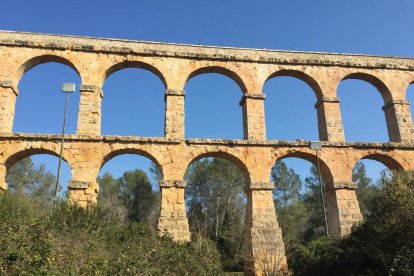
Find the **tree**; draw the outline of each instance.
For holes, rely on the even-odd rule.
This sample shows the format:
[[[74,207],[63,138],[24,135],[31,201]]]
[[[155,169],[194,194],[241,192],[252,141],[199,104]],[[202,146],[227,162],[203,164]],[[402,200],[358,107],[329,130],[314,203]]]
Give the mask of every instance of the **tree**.
[[[317,167],[313,166],[310,169],[311,176],[307,177],[305,180],[305,185],[307,190],[302,199],[306,206],[307,212],[307,223],[303,232],[303,240],[304,244],[305,244],[312,240],[322,236],[325,234],[324,225],[324,219],[323,208],[321,199],[320,186]]]
[[[244,224],[244,215],[245,205],[243,189],[245,182],[244,176],[238,167],[230,161],[220,158],[206,158],[194,162],[189,168],[186,175],[187,185],[186,192],[186,200],[188,211],[189,224],[192,231],[204,234],[216,243],[222,255],[222,261],[226,270],[237,270],[241,269],[241,254],[242,236]]]
[[[357,185],[356,193],[361,212],[364,217],[371,213],[367,206],[368,202],[371,200],[375,193],[378,188],[374,184],[371,178],[366,175],[366,170],[365,166],[362,162],[358,162],[355,166],[352,172],[352,179]]]
[[[152,190],[152,186],[146,173],[138,168],[134,170],[125,172],[122,177],[118,179],[119,183],[120,190],[121,196],[124,202],[128,209],[129,217],[130,219],[140,221],[147,221],[153,209],[154,204],[156,201],[156,197]]]
[[[296,275],[414,275],[414,184],[412,172],[401,172],[390,178],[383,179],[381,183],[382,188],[374,191],[372,199],[366,204],[372,213],[367,216],[363,222],[355,226],[349,235],[342,238],[320,239],[313,241],[296,255],[291,265]]]
[[[105,172],[102,177],[98,177],[97,181],[99,184],[98,205],[104,208],[110,209],[121,218],[128,218],[128,211],[124,203],[121,198],[120,187],[120,181],[116,180],[109,172]]]
[[[106,173],[97,179],[100,186],[100,191],[99,200],[101,205],[109,205],[118,208],[119,210],[118,214],[122,214],[124,208],[129,219],[144,222],[154,222],[154,218],[158,209],[157,204],[156,204],[159,200],[158,194],[152,191],[152,186],[146,173],[139,169],[134,169],[136,170],[124,172],[123,176],[117,179],[115,179],[110,173]]]
[[[56,178],[51,172],[46,171],[46,167],[43,164],[36,166],[29,157],[21,160],[15,164],[7,171],[6,178],[6,182],[9,186],[9,191],[16,193],[23,193],[29,196],[43,201],[50,204],[53,202],[54,194],[55,190]],[[59,191],[61,187],[58,187],[58,191]]]
[[[271,174],[271,179],[275,184],[275,188],[273,192],[274,199],[281,205],[282,203],[284,210],[286,223],[288,223],[288,205],[298,200],[300,191],[302,184],[301,180],[299,175],[295,173],[293,169],[287,168],[286,164],[282,161],[277,161],[275,165],[272,167]]]

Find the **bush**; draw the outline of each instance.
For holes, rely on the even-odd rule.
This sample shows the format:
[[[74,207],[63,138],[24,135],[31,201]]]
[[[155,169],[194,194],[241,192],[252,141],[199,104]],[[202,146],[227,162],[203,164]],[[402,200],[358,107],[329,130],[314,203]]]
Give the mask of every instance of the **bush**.
[[[56,275],[88,275],[92,274],[105,275],[134,275],[138,274],[153,275],[216,275],[221,273],[220,256],[213,243],[198,237],[190,243],[178,244],[167,238],[160,238],[145,225],[137,223],[123,221],[106,209],[91,207],[84,209],[66,202],[59,202],[55,210],[45,210],[25,196],[6,194],[0,195],[0,230],[2,234],[0,238],[0,274],[5,275],[49,274]]]
[[[399,173],[393,178],[384,180],[382,190],[378,190],[369,204],[372,213],[361,223],[353,228],[352,232],[347,236],[341,239],[320,239],[312,242],[305,248],[297,252],[291,265],[297,275],[414,275],[414,186],[412,173]]]

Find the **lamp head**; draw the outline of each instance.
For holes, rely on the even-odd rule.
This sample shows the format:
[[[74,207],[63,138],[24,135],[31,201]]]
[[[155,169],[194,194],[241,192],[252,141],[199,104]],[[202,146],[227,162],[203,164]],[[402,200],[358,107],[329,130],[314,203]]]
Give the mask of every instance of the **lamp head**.
[[[69,93],[74,93],[75,91],[75,84],[73,83],[63,83],[62,86],[62,92]]]
[[[313,150],[320,150],[322,147],[322,142],[320,141],[309,141],[309,148]]]

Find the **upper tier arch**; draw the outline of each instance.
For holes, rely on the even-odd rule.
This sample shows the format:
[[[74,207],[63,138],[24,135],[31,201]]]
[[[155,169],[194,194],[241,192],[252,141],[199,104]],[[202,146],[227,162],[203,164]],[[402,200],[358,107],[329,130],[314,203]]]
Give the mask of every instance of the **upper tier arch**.
[[[213,66],[207,66],[196,69],[189,74],[185,83],[186,84],[187,84],[189,80],[199,75],[204,74],[211,73],[215,73],[223,75],[235,81],[238,85],[243,93],[247,93],[247,89],[245,84],[239,74],[225,67],[212,65]]]
[[[384,104],[389,103],[393,101],[393,96],[391,92],[387,86],[386,86],[382,80],[372,74],[365,73],[361,72],[354,72],[348,74],[341,79],[338,84],[338,88],[342,81],[351,79],[356,80],[360,80],[365,81],[369,83],[375,87],[379,92],[384,100]]]
[[[109,76],[116,72],[126,68],[137,68],[146,70],[154,74],[160,79],[166,89],[168,86],[166,79],[163,73],[156,67],[148,63],[140,61],[131,61],[127,60],[111,65],[104,73],[104,77],[103,75],[101,86],[102,86]]]
[[[304,72],[298,70],[288,69],[282,69],[273,73],[266,79],[265,83],[269,81],[271,79],[284,76],[291,77],[298,79],[306,83],[314,92],[318,101],[322,99],[323,97],[323,93],[321,88],[317,81],[311,76],[308,74]]]
[[[58,63],[66,65],[75,71],[79,76],[82,80],[82,74],[81,74],[79,69],[77,69],[81,66],[75,64],[72,60],[66,57],[61,56],[53,54],[45,54],[41,55],[35,56],[25,60],[18,68],[14,75],[16,83],[18,83],[25,73],[27,72],[36,66],[42,64],[52,62]]]

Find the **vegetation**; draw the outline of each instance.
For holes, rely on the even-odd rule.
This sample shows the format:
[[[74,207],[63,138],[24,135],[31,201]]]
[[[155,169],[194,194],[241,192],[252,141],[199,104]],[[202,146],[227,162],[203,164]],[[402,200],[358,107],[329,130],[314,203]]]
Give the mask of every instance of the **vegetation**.
[[[99,178],[100,190],[98,205],[83,209],[60,200],[53,213],[51,207],[55,177],[42,166],[35,166],[30,159],[24,159],[9,170],[7,180],[10,186],[10,192],[0,195],[0,230],[3,234],[0,238],[0,274],[10,275],[31,274],[65,274],[200,275],[216,275],[226,271],[242,271],[243,236],[246,199],[243,190],[246,181],[240,169],[228,160],[216,158],[206,158],[193,162],[186,174],[187,186],[185,194],[192,241],[186,244],[177,244],[166,238],[160,238],[154,230],[158,220],[160,193],[152,188],[163,177],[155,165],[151,168],[151,178],[142,170],[127,171],[118,179],[107,173]],[[393,178],[384,174],[378,184],[366,175],[366,169],[362,163],[356,164],[352,177],[358,186],[357,195],[365,220],[354,228],[348,237],[327,239],[324,234],[324,223],[316,167],[311,167],[311,176],[304,180],[283,162],[278,161],[272,169],[271,178],[275,182],[274,199],[280,225],[283,231],[289,266],[296,275],[364,275],[369,274],[414,275],[414,181],[410,173],[395,174]]]
[[[312,242],[305,248],[297,252],[292,264],[296,275],[401,275],[414,275],[414,183],[412,173],[399,173],[393,177],[382,181],[382,189],[376,190],[371,200],[366,203],[370,211],[364,222],[354,227],[350,235],[340,239],[318,239]]]
[[[222,265],[225,271],[243,271],[242,254],[242,239],[244,227],[245,196],[243,190],[245,184],[245,180],[239,168],[231,162],[225,159],[215,158],[207,158],[193,162],[189,169],[186,176],[187,186],[185,194],[188,211],[188,216],[191,233],[197,233],[213,241],[217,247],[221,254]]]

